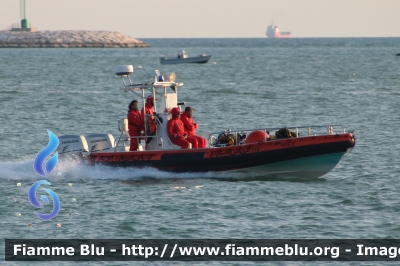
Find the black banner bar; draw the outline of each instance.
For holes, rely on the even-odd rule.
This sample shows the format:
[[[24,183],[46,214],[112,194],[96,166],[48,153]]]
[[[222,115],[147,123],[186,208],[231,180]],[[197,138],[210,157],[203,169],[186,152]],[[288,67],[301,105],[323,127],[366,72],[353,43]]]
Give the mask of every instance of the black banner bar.
[[[400,261],[400,239],[5,239],[5,261],[164,261],[290,261]]]

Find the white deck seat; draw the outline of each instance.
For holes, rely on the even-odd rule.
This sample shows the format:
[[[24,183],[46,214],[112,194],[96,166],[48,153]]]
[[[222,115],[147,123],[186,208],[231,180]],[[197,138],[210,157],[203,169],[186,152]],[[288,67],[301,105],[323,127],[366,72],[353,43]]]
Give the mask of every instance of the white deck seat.
[[[127,142],[129,142],[129,123],[127,118],[124,118],[118,121],[118,129],[121,133],[121,135],[116,140],[116,145],[119,145],[114,149],[117,151],[129,151],[130,147],[129,148],[129,143],[127,146]]]
[[[124,118],[118,121],[118,128],[121,133],[129,132],[129,129],[128,124],[129,126],[128,119],[126,118]]]

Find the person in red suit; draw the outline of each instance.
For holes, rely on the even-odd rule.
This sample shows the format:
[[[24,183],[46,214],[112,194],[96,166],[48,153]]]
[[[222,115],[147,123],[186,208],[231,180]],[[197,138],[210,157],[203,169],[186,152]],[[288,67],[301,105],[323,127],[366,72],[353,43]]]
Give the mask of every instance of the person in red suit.
[[[137,100],[133,100],[128,106],[129,110],[127,116],[128,122],[129,134],[132,138],[130,140],[130,151],[137,151],[138,147],[139,139],[134,137],[140,136],[140,134],[143,129],[143,119],[138,109],[139,105],[138,101]]]
[[[154,100],[158,100],[153,98],[155,97],[151,94],[149,96],[148,94],[145,105],[142,109],[141,112],[143,118],[145,114],[153,114],[154,112]]]
[[[142,108],[141,113],[143,120],[143,129],[145,121],[147,121],[147,130],[146,135],[153,136],[156,132],[156,128],[157,124],[155,118],[153,114],[155,113],[154,108],[154,100],[156,100],[152,94],[151,94],[147,96],[147,99],[144,107]],[[148,138],[146,141],[147,145],[153,138]],[[150,115],[151,116],[146,116],[146,115]]]
[[[168,121],[168,127],[167,125],[168,133],[169,137],[172,143],[182,147],[182,149],[188,149],[190,145],[188,144],[192,144],[192,148],[196,148],[198,147],[196,139],[189,136],[188,135],[186,131],[183,123],[181,119],[180,118],[180,109],[176,107],[171,110],[172,119]]]
[[[198,147],[201,148],[206,148],[206,139],[202,137],[196,135],[196,129],[198,128],[198,124],[194,121],[192,117],[193,115],[193,110],[190,106],[186,107],[184,112],[182,113],[181,118],[182,121],[188,134],[188,136],[196,139],[198,143]]]

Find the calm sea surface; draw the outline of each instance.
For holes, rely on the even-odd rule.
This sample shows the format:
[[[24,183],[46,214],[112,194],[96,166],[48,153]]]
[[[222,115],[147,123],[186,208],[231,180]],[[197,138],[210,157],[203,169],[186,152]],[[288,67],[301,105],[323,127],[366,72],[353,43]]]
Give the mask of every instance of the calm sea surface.
[[[9,238],[400,238],[400,110],[400,57],[395,56],[400,50],[400,38],[362,38],[358,39],[146,39],[154,48],[134,49],[0,49],[0,235],[2,239]],[[137,67],[142,65],[149,71],[160,68],[162,73],[176,72],[177,80],[186,84],[179,90],[179,98],[195,108],[195,118],[203,134],[229,129],[335,124],[342,124],[349,130],[355,129],[357,145],[351,154],[343,159],[335,169],[321,178],[309,180],[278,179],[252,182],[247,176],[229,173],[179,174],[165,173],[150,169],[114,169],[102,166],[90,167],[75,161],[61,162],[47,179],[52,183],[51,189],[59,195],[61,206],[60,214],[51,221],[43,222],[33,214],[34,208],[27,199],[27,192],[31,184],[40,178],[32,168],[34,156],[48,143],[47,128],[57,135],[100,133],[118,134],[117,121],[125,116],[128,104],[135,96],[121,91],[121,80],[113,73],[114,65],[133,64],[135,68],[134,81],[143,82],[147,75]],[[166,55],[175,56],[183,48],[191,55],[206,53],[214,55],[207,64],[158,66],[157,56]],[[4,257],[3,240],[0,244],[0,255]],[[103,265],[123,265],[124,263],[107,262]],[[292,262],[281,265],[295,265],[307,263]],[[217,262],[207,264],[233,264]]]

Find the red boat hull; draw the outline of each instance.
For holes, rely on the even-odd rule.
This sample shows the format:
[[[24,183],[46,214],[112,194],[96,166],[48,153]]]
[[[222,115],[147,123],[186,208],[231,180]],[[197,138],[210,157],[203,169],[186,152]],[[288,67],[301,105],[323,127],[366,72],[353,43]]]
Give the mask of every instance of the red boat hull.
[[[244,145],[201,149],[144,151],[126,152],[117,152],[91,153],[88,159],[88,163],[92,165],[97,164],[102,164],[119,167],[152,167],[163,171],[176,172],[198,172],[221,171],[230,171],[256,168],[284,162],[333,154],[340,154],[342,155],[355,145],[355,136],[351,133],[346,134],[326,135],[281,139]],[[332,168],[336,165],[336,161]]]

